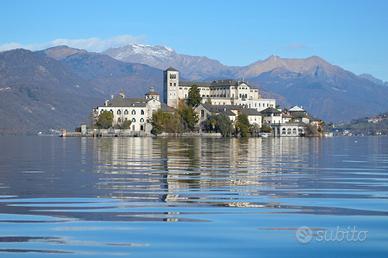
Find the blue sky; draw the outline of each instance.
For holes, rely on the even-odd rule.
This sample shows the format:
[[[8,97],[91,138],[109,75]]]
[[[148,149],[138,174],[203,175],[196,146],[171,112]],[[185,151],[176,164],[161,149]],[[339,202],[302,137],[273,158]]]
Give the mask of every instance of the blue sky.
[[[339,65],[358,74],[365,72],[388,81],[388,1],[378,0],[304,1],[291,0],[273,1],[243,1],[221,0],[203,1],[199,0],[185,1],[129,1],[86,1],[38,1],[10,1],[2,0],[0,4],[0,50],[18,47],[37,49],[56,44],[66,43],[96,51],[112,46],[117,46],[134,42],[139,43],[165,45],[175,49],[179,53],[206,56],[217,59],[228,65],[246,65],[273,54],[285,57],[305,57],[317,54],[332,63]]]

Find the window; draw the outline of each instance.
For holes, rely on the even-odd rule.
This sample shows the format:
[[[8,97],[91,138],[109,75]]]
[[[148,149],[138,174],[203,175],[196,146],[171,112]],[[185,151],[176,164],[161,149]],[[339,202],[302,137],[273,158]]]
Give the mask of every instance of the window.
[[[134,118],[132,118],[132,122],[135,123],[136,121],[136,119]]]
[[[176,74],[170,74],[170,79],[176,79]]]
[[[121,123],[121,118],[118,118],[118,123]]]
[[[142,123],[144,123],[144,118],[141,118],[140,121]]]
[[[201,117],[202,119],[205,115],[205,114],[204,110],[201,110]]]
[[[144,110],[141,110],[141,115],[144,115]]]
[[[127,111],[129,110],[125,110],[124,113],[124,115],[128,115],[129,112]]]
[[[134,110],[132,110],[131,114],[134,115],[136,115],[136,111]]]
[[[174,83],[174,86],[176,86],[176,83]]]
[[[117,110],[117,115],[121,115],[121,110]]]
[[[170,83],[170,86],[172,86],[172,83]]]
[[[140,127],[141,132],[142,131],[144,130],[144,126],[142,124]]]

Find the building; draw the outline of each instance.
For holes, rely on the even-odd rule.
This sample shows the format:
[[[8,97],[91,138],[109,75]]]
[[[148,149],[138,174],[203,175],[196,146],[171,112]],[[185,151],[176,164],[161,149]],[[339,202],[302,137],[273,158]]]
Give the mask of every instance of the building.
[[[292,119],[290,120],[297,123],[301,123],[308,124],[312,121],[315,120],[301,107],[298,106],[294,106],[288,110],[288,112]]]
[[[179,71],[171,67],[164,71],[163,90],[164,88],[164,103],[173,108],[177,108],[180,101],[188,98],[189,91],[192,86],[195,85],[199,88],[203,103],[209,102],[213,105],[236,105],[254,109],[260,111],[270,107],[276,107],[276,103],[275,99],[262,99],[258,89],[251,86],[246,81],[230,80],[217,80],[210,82],[193,82],[181,81]]]
[[[283,122],[282,113],[281,111],[275,108],[271,107],[265,109],[260,112],[263,118],[263,123],[266,124],[279,124]]]
[[[110,111],[113,115],[113,121],[112,125],[115,127],[121,125],[125,121],[131,121],[130,130],[137,132],[150,132],[151,128],[152,128],[150,123],[153,113],[163,107],[160,101],[160,95],[151,88],[149,92],[146,93],[144,98],[127,98],[123,92],[116,96],[113,96],[111,100],[106,100],[103,106],[99,106],[93,109],[93,117],[95,121],[97,120],[99,115],[104,111]]]
[[[296,137],[303,136],[305,135],[305,131],[306,125],[301,123],[294,123],[290,122],[288,123],[272,124],[271,127],[273,136],[278,137],[278,136],[283,137]]]

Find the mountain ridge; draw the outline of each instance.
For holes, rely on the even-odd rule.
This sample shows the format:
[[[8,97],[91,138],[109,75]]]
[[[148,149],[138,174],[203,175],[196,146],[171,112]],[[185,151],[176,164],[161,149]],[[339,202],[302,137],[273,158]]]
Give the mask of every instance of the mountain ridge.
[[[21,49],[0,52],[0,118],[3,122],[0,127],[0,133],[19,132],[35,132],[43,129],[64,127],[71,128],[87,120],[88,114],[93,106],[101,103],[105,99],[121,90],[126,90],[128,97],[138,97],[145,93],[149,87],[153,87],[162,94],[162,70],[146,64],[120,61],[103,53],[95,53],[63,46],[59,46],[39,51],[32,51]],[[182,79],[210,80],[231,78],[238,79],[243,78],[250,84],[259,88],[262,94],[267,97],[274,97],[282,106],[302,105],[315,116],[332,122],[344,121],[375,114],[388,110],[388,87],[371,77],[356,75],[328,62],[320,57],[314,56],[304,59],[282,58],[278,56],[272,56],[245,66],[237,67],[229,67],[209,58],[184,55],[172,63],[164,62],[164,67],[184,62],[186,68],[193,71],[182,71]],[[158,46],[153,51],[159,51],[158,58],[169,55],[173,58],[180,55],[170,48]],[[138,49],[138,58],[148,58],[149,52]]]

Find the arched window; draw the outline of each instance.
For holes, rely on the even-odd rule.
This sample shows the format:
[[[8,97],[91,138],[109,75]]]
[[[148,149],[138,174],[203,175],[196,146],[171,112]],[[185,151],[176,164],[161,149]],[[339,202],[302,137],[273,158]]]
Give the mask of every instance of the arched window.
[[[132,118],[132,122],[136,122],[136,119],[134,118]]]
[[[121,118],[118,118],[118,123],[121,123]]]
[[[297,129],[295,128],[293,128],[293,134],[296,134],[297,133]]]
[[[121,110],[117,110],[117,115],[121,115]]]
[[[125,110],[124,113],[124,115],[128,115],[129,112],[127,111],[129,110]]]
[[[144,118],[141,118],[140,121],[142,124],[144,122]]]
[[[141,115],[144,115],[144,110],[141,110]]]
[[[110,112],[113,114],[113,110],[111,108]]]
[[[134,110],[132,110],[131,114],[134,115],[136,115],[136,111]]]

